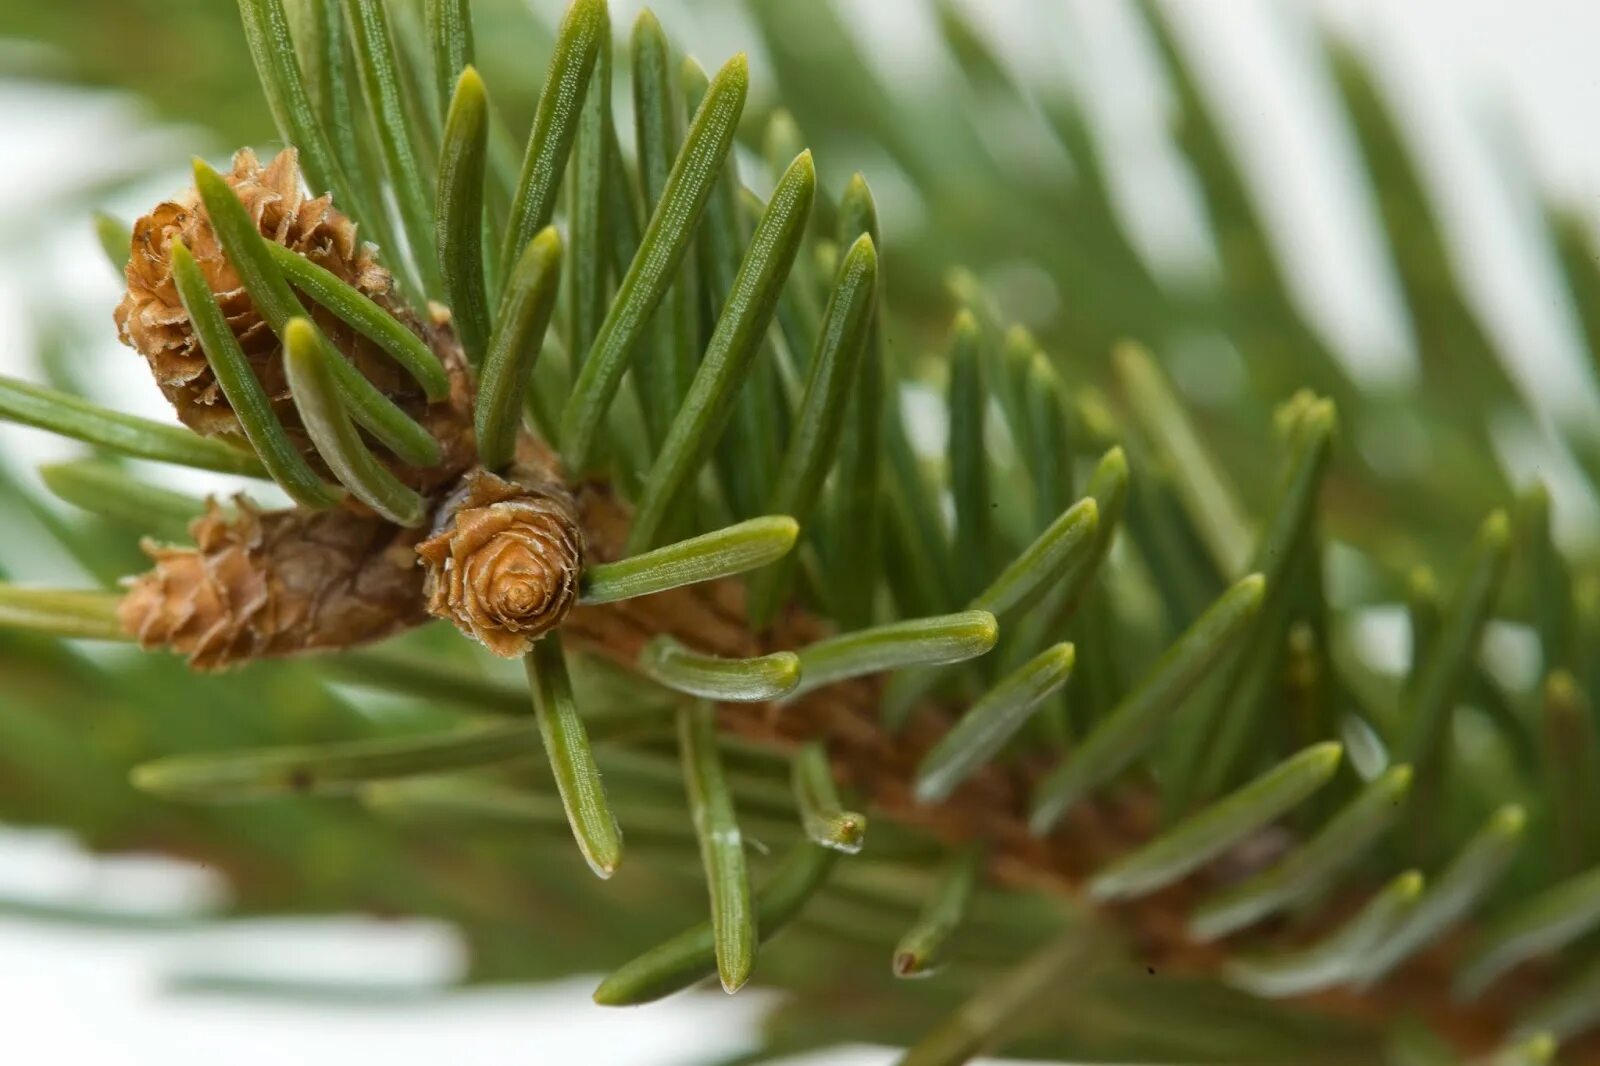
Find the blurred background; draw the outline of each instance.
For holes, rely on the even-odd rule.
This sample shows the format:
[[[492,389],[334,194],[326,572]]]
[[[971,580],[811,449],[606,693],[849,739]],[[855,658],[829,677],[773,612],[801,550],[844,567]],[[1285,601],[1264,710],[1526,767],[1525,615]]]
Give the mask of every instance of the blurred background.
[[[1269,319],[1298,351],[1282,372],[1335,394],[1356,385],[1381,399],[1350,433],[1366,463],[1403,474],[1427,470],[1441,448],[1483,449],[1455,467],[1485,484],[1419,528],[1466,528],[1498,484],[1540,475],[1552,488],[1558,534],[1569,547],[1593,546],[1600,517],[1590,482],[1599,409],[1582,281],[1600,209],[1600,76],[1592,62],[1600,11],[1590,0],[1230,0],[1164,0],[1166,41],[1156,38],[1136,4],[1119,0],[832,0],[837,28],[806,0],[782,4],[665,1],[653,6],[675,41],[709,65],[750,50],[758,111],[784,98],[813,145],[830,188],[863,170],[882,204],[894,299],[931,307],[949,266],[970,265],[1006,315],[1094,363],[1117,337],[1151,328],[1185,397],[1216,420],[1266,356],[1240,336]],[[419,856],[350,813],[285,804],[270,810],[172,811],[121,786],[127,764],[167,751],[346,735],[365,725],[426,728],[430,712],[359,690],[312,683],[298,667],[265,671],[249,691],[115,651],[5,639],[0,686],[0,1014],[18,1060],[120,1062],[476,1062],[699,1063],[729,1059],[755,1044],[768,993],[692,994],[646,1009],[610,1013],[588,1003],[594,975],[572,972],[586,930],[625,920],[628,903],[569,897],[527,928],[514,872],[487,892],[444,856]],[[121,287],[94,240],[92,208],[130,219],[184,184],[188,157],[274,144],[231,4],[215,0],[0,0],[0,372],[69,386],[102,402],[159,418],[168,414],[141,361],[117,346],[110,315]],[[127,534],[71,520],[38,489],[35,465],[79,451],[70,442],[0,425],[0,574],[41,584],[103,583],[140,565]],[[478,40],[491,85],[514,122],[523,123],[560,7],[554,0],[482,0]],[[1229,204],[1193,141],[1196,91],[1237,171],[1239,202]],[[1405,663],[1397,611],[1373,605],[1354,638],[1373,660]],[[1404,160],[1374,152],[1373,88],[1404,142]],[[864,1047],[793,1056],[794,1063],[888,1063],[892,1053]],[[151,465],[149,475],[195,491],[229,491],[227,481]],[[855,50],[792,30],[794,18],[816,18]],[[614,25],[625,28],[641,4],[612,0]],[[1401,561],[1417,546],[1385,543],[1367,549]],[[1418,297],[1428,284],[1450,288],[1458,303]],[[1081,136],[1091,140],[1099,173],[1084,173]],[[1434,430],[1453,416],[1465,423],[1458,438]],[[1362,80],[1333,76],[1358,55]],[[1087,186],[1105,209],[1081,211]]]

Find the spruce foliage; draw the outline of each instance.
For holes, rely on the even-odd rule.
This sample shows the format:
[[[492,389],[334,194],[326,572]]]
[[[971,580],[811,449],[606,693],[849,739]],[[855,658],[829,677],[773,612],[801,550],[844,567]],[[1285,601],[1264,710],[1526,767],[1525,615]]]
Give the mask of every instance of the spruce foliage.
[[[742,53],[703,70],[647,11],[632,27],[613,26],[604,0],[575,0],[554,26],[455,0],[239,0],[244,39],[280,141],[296,147],[307,183],[358,224],[417,320],[447,317],[473,383],[474,464],[501,472],[538,441],[577,498],[600,493],[626,524],[608,558],[583,558],[570,610],[512,670],[439,622],[382,643],[203,675],[164,654],[89,646],[127,640],[114,579],[140,569],[138,535],[179,542],[204,505],[143,479],[134,458],[272,481],[306,513],[359,504],[399,530],[435,524],[443,490],[411,475],[438,466],[450,446],[361,374],[325,333],[337,320],[434,402],[451,392],[447,361],[356,287],[262,236],[218,172],[196,160],[195,183],[223,253],[282,351],[296,425],[262,388],[188,248],[171,249],[176,290],[243,434],[231,441],[108,410],[79,396],[66,358],[49,386],[0,378],[0,417],[84,441],[92,454],[41,472],[68,512],[6,472],[0,496],[104,584],[100,589],[39,589],[20,571],[0,587],[0,661],[19,697],[0,706],[0,815],[65,825],[99,848],[156,845],[211,858],[238,890],[229,912],[352,907],[444,917],[474,946],[472,981],[534,980],[607,967],[597,1003],[646,1003],[715,976],[729,993],[751,980],[785,989],[749,1062],[860,1039],[906,1045],[906,1063],[958,1063],[991,1048],[1076,1060],[1325,1062],[1593,1059],[1600,1009],[1591,950],[1600,919],[1600,676],[1586,664],[1600,625],[1597,559],[1556,546],[1543,486],[1512,487],[1491,447],[1490,420],[1523,407],[1458,282],[1392,109],[1358,56],[1330,40],[1327,60],[1371,177],[1421,355],[1420,382],[1404,397],[1362,391],[1295,306],[1230,147],[1158,2],[1138,4],[1174,90],[1175,129],[1223,253],[1215,291],[1177,293],[1155,277],[1121,229],[1095,136],[1077,103],[1013,76],[953,3],[936,5],[961,82],[915,100],[878,82],[827,2],[746,0],[779,85],[757,87]],[[899,235],[882,223],[869,175],[835,175],[829,153],[864,137],[879,146],[929,209],[923,228]],[[1234,396],[1196,404],[1169,374],[1171,342],[1189,332],[1225,341],[1246,371]],[[1048,175],[1009,168],[964,117],[971,101],[1027,123],[1070,164]],[[993,268],[1022,257],[1055,279],[1065,306],[1034,332],[1009,320]],[[1366,607],[1405,601],[1414,640],[1405,677],[1380,673],[1352,640]],[[1548,229],[1579,317],[1593,319],[1600,279],[1581,233],[1552,205]],[[486,21],[549,54],[538,79],[478,68]],[[1511,678],[1486,651],[1486,630],[1516,626],[1537,640],[1535,676]],[[1396,418],[1421,428],[1440,462],[1417,473],[1374,452]],[[936,407],[948,431],[941,452],[913,432],[912,409]],[[106,216],[96,223],[119,269],[129,253],[128,227]],[[1562,443],[1592,473],[1595,442],[1575,432]]]

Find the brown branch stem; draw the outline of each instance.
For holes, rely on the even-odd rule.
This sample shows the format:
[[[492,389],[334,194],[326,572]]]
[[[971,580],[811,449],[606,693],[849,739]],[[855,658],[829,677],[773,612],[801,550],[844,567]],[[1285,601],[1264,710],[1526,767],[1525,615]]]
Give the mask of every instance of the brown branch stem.
[[[1035,838],[1027,828],[1027,800],[1037,779],[1050,767],[1047,758],[1028,758],[986,766],[941,803],[918,803],[911,788],[920,759],[950,727],[950,709],[926,705],[896,734],[886,730],[877,712],[882,680],[865,678],[830,684],[784,704],[722,704],[718,726],[746,740],[786,750],[815,739],[825,743],[837,779],[866,798],[872,814],[925,831],[949,844],[981,840],[991,849],[987,874],[999,885],[1050,891],[1104,917],[1139,961],[1164,972],[1216,975],[1230,952],[1225,944],[1197,942],[1188,935],[1186,918],[1207,886],[1204,871],[1149,897],[1110,906],[1090,902],[1082,887],[1091,873],[1150,837],[1157,827],[1157,800],[1149,788],[1134,784],[1075,808],[1047,838]],[[741,583],[723,580],[605,606],[575,608],[563,628],[572,645],[631,669],[646,642],[663,633],[705,653],[741,657],[797,648],[830,632],[824,622],[803,610],[789,609],[765,635],[746,627]],[[1461,932],[1426,950],[1368,990],[1332,990],[1291,1001],[1302,1007],[1360,1024],[1377,1025],[1402,1018],[1419,1018],[1463,1055],[1484,1055],[1502,1045],[1519,1011],[1548,986],[1548,972],[1531,966],[1479,1002],[1461,1003],[1450,993],[1452,964],[1471,932]],[[605,490],[590,486],[578,496],[593,559],[614,558],[624,539],[627,512]],[[1294,933],[1295,939],[1314,939],[1359,905],[1359,891],[1332,902],[1324,920]],[[1600,1043],[1590,1039],[1563,1046],[1564,1062],[1600,1062]]]

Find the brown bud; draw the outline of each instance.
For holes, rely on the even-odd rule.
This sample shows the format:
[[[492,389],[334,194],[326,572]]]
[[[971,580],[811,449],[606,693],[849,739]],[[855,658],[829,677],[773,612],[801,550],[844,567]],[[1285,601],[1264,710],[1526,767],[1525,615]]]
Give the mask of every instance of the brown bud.
[[[197,192],[191,188],[136,221],[125,275],[128,288],[114,315],[121,339],[144,356],[181,421],[204,435],[239,434],[240,426],[212,371],[177,294],[168,251],[172,238],[181,238],[195,258],[277,415],[303,453],[320,467],[290,396],[279,341],[258,312],[218,242]],[[395,362],[364,337],[321,308],[311,308],[312,317],[327,337],[376,387],[429,429],[444,444],[445,461],[430,472],[395,471],[412,487],[427,491],[452,481],[471,463],[471,396],[459,350],[448,327],[421,322],[397,297],[391,275],[377,261],[373,246],[358,241],[356,223],[335,209],[329,196],[309,197],[304,190],[294,149],[284,149],[264,169],[250,150],[237,152],[226,178],[265,238],[297,251],[373,300],[431,345],[459,383],[448,401],[430,405],[421,389]]]
[[[537,638],[560,623],[577,600],[584,553],[584,540],[571,496],[556,482],[508,480],[483,470],[470,472],[461,491],[442,506],[435,532],[416,549],[424,564],[428,612],[450,621],[501,657],[525,655]]]
[[[279,657],[306,651],[342,649],[385,637],[427,620],[422,605],[422,575],[415,564],[414,546],[421,532],[396,527],[375,516],[345,508],[316,512],[297,510],[261,512],[240,497],[236,514],[228,514],[214,504],[190,528],[196,539],[195,548],[145,546],[157,565],[132,582],[119,610],[121,625],[147,648],[165,646],[186,654],[196,669],[218,669],[264,657]]]

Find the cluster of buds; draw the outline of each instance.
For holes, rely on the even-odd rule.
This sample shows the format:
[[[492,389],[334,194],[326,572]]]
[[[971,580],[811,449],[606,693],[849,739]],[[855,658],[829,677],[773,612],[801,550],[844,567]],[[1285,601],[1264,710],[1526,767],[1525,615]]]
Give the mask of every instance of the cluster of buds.
[[[439,441],[443,459],[431,469],[415,469],[390,458],[385,465],[425,497],[434,516],[431,532],[395,526],[351,499],[322,512],[301,508],[264,512],[242,501],[234,512],[214,506],[191,526],[194,547],[146,545],[155,567],[132,581],[121,610],[121,624],[147,647],[166,646],[186,654],[197,669],[221,668],[259,658],[349,647],[391,635],[434,616],[447,619],[500,656],[522,655],[576,603],[584,541],[571,498],[556,477],[524,472],[505,478],[478,468],[472,429],[473,381],[447,319],[424,322],[397,298],[392,277],[328,196],[308,197],[291,148],[263,167],[249,150],[239,152],[226,179],[264,238],[304,256],[388,312],[435,351],[451,379],[450,396],[436,403],[364,336],[308,302],[307,310],[341,356]],[[120,337],[144,357],[180,420],[203,436],[239,437],[241,428],[178,294],[169,249],[176,238],[190,249],[251,368],[297,447],[320,471],[326,469],[299,420],[284,365],[284,349],[230,262],[194,189],[160,204],[134,225],[126,291],[115,315]]]

